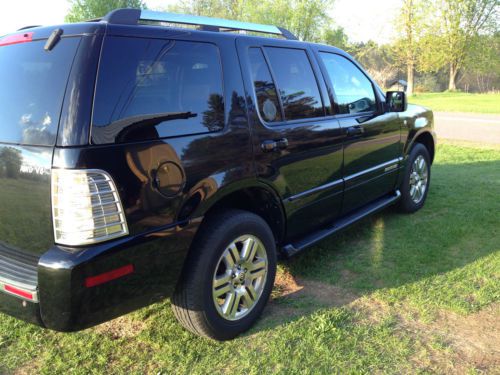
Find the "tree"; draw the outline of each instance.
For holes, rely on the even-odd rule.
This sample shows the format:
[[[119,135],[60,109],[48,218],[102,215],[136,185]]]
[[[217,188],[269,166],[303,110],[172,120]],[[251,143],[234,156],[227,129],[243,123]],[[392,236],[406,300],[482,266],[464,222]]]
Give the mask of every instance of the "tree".
[[[481,35],[476,38],[472,45],[471,51],[464,64],[466,69],[461,78],[462,82],[469,88],[471,87],[480,92],[486,92],[500,88],[500,31],[492,35]]]
[[[386,45],[380,45],[373,41],[369,40],[368,42],[364,42],[351,44],[346,47],[346,51],[355,57],[357,61],[361,64],[375,81],[379,83],[382,87],[387,88],[389,82],[393,81],[399,78],[399,72],[397,68],[398,64],[394,60],[392,50],[392,46]]]
[[[423,18],[423,2],[419,0],[402,0],[402,6],[397,21],[397,27],[400,34],[399,39],[395,42],[393,50],[397,61],[406,68],[407,74],[407,94],[412,95],[414,90],[415,70],[417,66],[417,62],[419,50],[419,42],[423,29],[422,24]]]
[[[322,42],[328,45],[336,47],[347,51],[350,47],[349,41],[347,35],[342,27],[335,28],[328,28],[323,31]]]
[[[15,148],[9,147],[5,147],[0,152],[0,172],[4,171],[6,177],[15,179],[19,176],[22,163],[22,159],[21,152]]]
[[[146,8],[145,3],[141,0],[68,0],[71,5],[69,13],[65,17],[65,22],[79,22],[104,16],[111,10],[119,8],[137,8],[144,9]]]
[[[439,45],[442,52],[442,62],[448,66],[449,72],[449,82],[448,89],[452,91],[456,90],[457,77],[459,70],[463,68],[469,54],[474,48],[474,43],[479,35],[494,32],[498,27],[498,0],[441,0],[438,4],[438,11],[437,30],[441,30],[441,37],[436,38],[434,42]]]
[[[327,25],[330,20],[327,14],[327,10],[333,5],[333,0],[249,0],[245,1],[241,0],[184,0],[169,7],[169,10],[185,13],[214,17],[218,17],[250,22],[278,25],[287,29],[293,33],[301,40],[316,41],[321,40],[322,32],[323,28]]]

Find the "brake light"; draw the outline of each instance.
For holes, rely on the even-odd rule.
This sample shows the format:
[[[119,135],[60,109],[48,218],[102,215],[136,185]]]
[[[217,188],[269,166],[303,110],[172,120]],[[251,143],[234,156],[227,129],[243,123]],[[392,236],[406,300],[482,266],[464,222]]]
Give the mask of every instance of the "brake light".
[[[0,46],[5,46],[15,44],[23,43],[27,42],[31,42],[33,38],[33,32],[29,32],[27,33],[11,35],[6,36],[0,39]]]
[[[56,243],[71,246],[77,246],[96,243],[127,235],[128,229],[122,205],[115,183],[107,173],[101,170],[82,170],[52,169],[52,206],[54,231]]]

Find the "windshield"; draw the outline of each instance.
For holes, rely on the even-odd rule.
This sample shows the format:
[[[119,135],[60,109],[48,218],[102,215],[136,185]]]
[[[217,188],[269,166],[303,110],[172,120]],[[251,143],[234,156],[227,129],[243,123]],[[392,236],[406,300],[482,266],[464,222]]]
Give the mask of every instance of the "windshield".
[[[66,86],[72,63],[80,38],[72,38],[64,38],[50,51],[44,51],[45,40],[10,45],[0,46],[0,142],[29,145],[55,145],[60,114]]]

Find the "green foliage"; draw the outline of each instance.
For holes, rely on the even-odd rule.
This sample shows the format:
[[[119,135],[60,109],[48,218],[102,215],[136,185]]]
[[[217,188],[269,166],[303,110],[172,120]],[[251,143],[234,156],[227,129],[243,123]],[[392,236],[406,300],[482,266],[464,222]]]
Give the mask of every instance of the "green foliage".
[[[293,33],[301,40],[318,41],[321,39],[322,31],[330,21],[326,11],[333,5],[333,0],[250,0],[246,1],[240,0],[184,0],[169,7],[169,10],[185,13],[199,15],[232,19],[243,21],[278,25],[287,29]]]
[[[20,151],[14,148],[10,147],[4,147],[0,152],[0,176],[5,176],[9,178],[17,178],[19,175],[22,162],[22,157]]]
[[[145,9],[145,4],[143,0],[68,0],[71,5],[70,10],[65,19],[66,22],[79,22],[104,16],[110,11],[119,8],[136,8]]]
[[[480,35],[490,34],[498,31],[498,0],[442,0],[436,3],[435,11],[426,38],[425,48],[422,52],[423,61],[426,70],[436,70],[446,65],[449,70],[449,90],[455,90],[459,70],[465,67],[465,63],[475,50],[475,44],[478,40]]]
[[[350,48],[350,44],[347,35],[342,27],[335,28],[328,28],[324,30],[322,37],[322,43],[339,48],[344,50],[348,50]]]

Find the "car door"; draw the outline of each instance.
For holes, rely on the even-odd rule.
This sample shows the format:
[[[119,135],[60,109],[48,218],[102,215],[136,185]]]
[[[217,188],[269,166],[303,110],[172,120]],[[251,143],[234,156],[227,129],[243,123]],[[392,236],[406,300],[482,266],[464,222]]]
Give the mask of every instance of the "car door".
[[[347,213],[360,207],[394,190],[401,161],[400,154],[401,121],[397,113],[385,113],[381,104],[379,92],[375,85],[368,77],[348,56],[320,50],[317,55],[334,98],[336,111],[338,120],[344,136],[344,158],[343,175],[345,186],[342,212]]]
[[[287,231],[290,239],[297,237],[334,219],[341,211],[343,184],[341,171],[343,154],[342,147],[342,133],[338,120],[331,117],[331,107],[325,83],[317,78],[322,76],[307,45],[301,43],[269,40],[242,38],[237,43],[245,83],[253,141],[257,177],[272,186],[281,197],[287,216]]]

